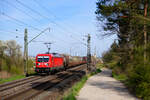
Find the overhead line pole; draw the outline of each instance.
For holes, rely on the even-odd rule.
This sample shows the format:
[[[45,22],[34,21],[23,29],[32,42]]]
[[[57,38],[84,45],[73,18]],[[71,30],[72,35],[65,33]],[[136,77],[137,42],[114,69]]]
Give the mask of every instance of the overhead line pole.
[[[24,34],[24,73],[27,77],[28,75],[28,38],[27,29],[25,29]]]
[[[24,34],[24,73],[27,77],[28,75],[28,44],[30,43],[38,37],[47,30],[51,31],[50,30],[50,28],[46,28],[46,29],[42,31],[36,36],[28,42],[28,34],[27,29],[25,29]]]
[[[87,41],[87,70],[90,71],[91,70],[90,66],[91,60],[91,46],[90,45],[91,37],[89,33],[87,37],[88,38]]]

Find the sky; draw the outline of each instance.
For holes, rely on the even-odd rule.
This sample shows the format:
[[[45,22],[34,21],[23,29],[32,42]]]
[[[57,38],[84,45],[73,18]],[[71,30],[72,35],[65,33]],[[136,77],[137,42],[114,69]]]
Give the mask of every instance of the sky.
[[[47,48],[45,44],[43,43],[47,42],[51,42],[51,48],[50,52],[65,53],[73,55],[85,56],[87,52],[87,45],[86,47],[87,41],[87,34],[91,34],[91,52],[93,55],[96,51],[97,56],[101,56],[103,52],[107,51],[110,47],[110,46],[116,38],[116,36],[112,36],[105,38],[101,37],[101,34],[105,33],[104,32],[102,26],[105,23],[101,22],[97,22],[95,13],[96,9],[96,1],[98,0],[0,0],[0,40],[5,40],[3,41],[12,40],[16,40],[18,44],[22,45],[22,52],[24,49],[24,29],[27,28],[28,30],[28,41],[29,41],[34,37],[38,35],[39,33],[47,28],[51,28],[49,32],[48,30],[43,33],[37,38],[29,44],[29,51],[28,51],[30,56],[35,56],[39,53],[43,53],[47,52]]]

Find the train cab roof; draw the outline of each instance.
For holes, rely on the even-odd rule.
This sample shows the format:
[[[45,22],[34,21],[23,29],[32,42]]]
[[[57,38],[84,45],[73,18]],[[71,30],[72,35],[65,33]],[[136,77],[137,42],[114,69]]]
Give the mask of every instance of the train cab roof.
[[[58,57],[63,57],[63,56],[57,53],[51,53],[47,54],[39,54],[36,56],[45,56]]]

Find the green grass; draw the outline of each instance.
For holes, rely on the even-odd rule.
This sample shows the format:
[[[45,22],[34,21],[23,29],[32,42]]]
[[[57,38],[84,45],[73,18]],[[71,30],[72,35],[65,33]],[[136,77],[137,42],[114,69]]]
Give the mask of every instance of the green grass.
[[[99,69],[97,69],[96,72],[93,72],[85,76],[80,80],[82,81],[80,81],[73,86],[70,91],[68,95],[67,93],[67,95],[63,97],[63,100],[76,100],[75,96],[77,96],[80,90],[84,85],[88,79],[90,77],[102,71]]]
[[[114,73],[112,73],[112,76],[116,79],[122,82],[127,82],[125,81],[129,78],[124,74],[120,74],[118,75]]]
[[[23,75],[16,75],[18,76],[13,76],[9,78],[5,79],[0,79],[0,84],[4,83],[9,82],[20,79],[25,78],[25,76]]]
[[[71,91],[68,95],[63,98],[63,100],[76,100],[75,96],[76,96],[85,83],[87,81],[88,77],[89,76],[84,76],[81,80],[81,81],[76,84],[72,87]]]
[[[102,69],[100,68],[106,67],[103,65],[105,64],[100,63],[96,64],[96,67]]]

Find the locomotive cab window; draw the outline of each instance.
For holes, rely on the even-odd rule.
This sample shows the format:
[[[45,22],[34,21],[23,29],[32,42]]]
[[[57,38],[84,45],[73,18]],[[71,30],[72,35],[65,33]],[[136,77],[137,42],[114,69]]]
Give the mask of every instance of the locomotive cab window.
[[[48,62],[49,60],[49,56],[44,56],[43,60],[44,62]]]
[[[37,61],[40,62],[48,62],[49,60],[49,56],[38,56]]]

